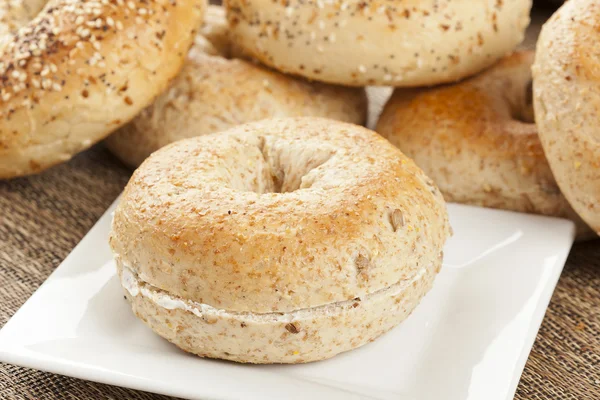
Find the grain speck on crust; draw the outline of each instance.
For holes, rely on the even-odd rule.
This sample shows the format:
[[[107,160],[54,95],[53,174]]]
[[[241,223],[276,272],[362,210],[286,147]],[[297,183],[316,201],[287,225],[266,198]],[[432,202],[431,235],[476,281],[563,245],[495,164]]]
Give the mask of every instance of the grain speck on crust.
[[[299,333],[299,329],[297,328],[296,324],[292,323],[289,323],[285,325],[285,329],[289,332],[293,334],[295,334]]]

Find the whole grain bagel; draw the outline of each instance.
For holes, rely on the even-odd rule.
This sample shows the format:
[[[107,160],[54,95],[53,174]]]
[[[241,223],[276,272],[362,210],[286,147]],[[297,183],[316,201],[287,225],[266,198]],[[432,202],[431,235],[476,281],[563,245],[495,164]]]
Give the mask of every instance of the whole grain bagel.
[[[599,1],[569,0],[557,11],[543,27],[539,38],[534,66],[534,102],[540,138],[547,158],[560,188],[577,213],[596,233],[600,233],[600,7]]]
[[[108,1],[78,0],[51,0],[43,7],[44,1],[2,1],[0,15],[0,178],[7,178],[34,173],[66,160],[79,151],[88,147],[131,119],[165,89],[169,81],[179,70],[194,36],[193,31],[200,23],[205,5],[203,0],[112,0]]]
[[[122,284],[136,314],[160,335],[187,351],[203,356],[252,363],[303,363],[327,358],[370,342],[406,318],[431,286],[442,261],[442,249],[449,232],[446,208],[440,192],[415,164],[385,140],[366,128],[326,119],[304,117],[265,120],[236,127],[225,132],[178,141],[152,154],[134,173],[115,212],[110,239]]]
[[[515,48],[523,39],[528,22],[531,0],[481,1],[459,0],[423,1],[419,0],[399,1],[370,0],[366,1],[347,0],[285,1],[257,0],[225,0],[234,41],[245,53],[278,70],[325,82],[354,86],[377,85],[410,87],[452,82],[473,74],[492,64]]]
[[[272,117],[314,116],[334,119],[360,124],[365,123],[367,111],[367,101],[364,89],[340,87],[293,78],[246,61],[226,58],[229,48],[226,30],[222,29],[226,22],[222,7],[211,6],[208,13],[209,17],[201,30],[214,45],[211,50],[199,36],[200,43],[193,47],[183,69],[167,90],[155,102],[140,113],[132,122],[109,137],[106,142],[109,149],[128,166],[136,167],[153,152],[164,146],[177,140],[222,131],[240,124]]]
[[[589,231],[569,205],[556,184],[539,140],[534,119],[531,92],[533,51],[522,51],[508,56],[493,67],[474,77],[457,84],[427,89],[396,90],[382,112],[376,130],[410,157],[436,182],[447,201],[522,212],[569,218],[577,222],[581,234]]]

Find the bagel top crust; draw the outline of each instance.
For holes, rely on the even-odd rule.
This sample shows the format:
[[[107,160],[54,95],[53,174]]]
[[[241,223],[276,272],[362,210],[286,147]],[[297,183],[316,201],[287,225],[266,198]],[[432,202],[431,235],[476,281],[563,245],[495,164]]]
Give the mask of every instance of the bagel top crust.
[[[482,158],[489,158],[513,160],[523,155],[524,159],[519,161],[525,173],[544,160],[544,153],[537,136],[530,96],[527,89],[531,84],[530,66],[533,61],[534,53],[530,51],[519,51],[505,58],[491,68],[474,77],[456,84],[420,89],[397,89],[385,107],[377,126],[377,131],[396,145],[410,154],[417,152],[426,152],[434,144],[445,150],[448,163],[455,156],[464,152],[478,155]],[[440,162],[433,158],[431,162]],[[427,134],[421,134],[424,129]]]
[[[596,232],[600,234],[600,130],[597,125],[600,114],[600,2],[584,0],[569,0],[549,20],[543,27],[537,44],[536,56],[533,68],[534,80],[534,103],[540,138],[550,165],[560,188],[575,210]]]
[[[287,312],[356,298],[413,278],[424,269],[436,268],[449,230],[444,200],[436,187],[414,163],[383,138],[362,127],[325,119],[304,117],[266,120],[239,126],[225,132],[178,141],[154,153],[134,173],[124,192],[114,216],[109,243],[119,261],[136,272],[142,280],[176,296],[230,311],[269,312]]]
[[[295,0],[283,1],[261,0],[226,0],[227,15],[236,47],[265,64],[281,71],[324,82],[354,86],[379,85],[406,87],[424,86],[455,81],[483,70],[514,49],[523,40],[528,21],[532,0],[475,1],[469,0],[446,0],[434,1],[412,0],[401,1],[379,0]]]
[[[167,83],[179,70],[194,36],[194,31],[201,21],[205,5],[203,0],[50,0],[36,17],[12,33],[3,36],[0,59],[0,179],[36,172],[69,158],[76,152],[89,146],[132,118],[166,87]],[[11,27],[5,24],[4,31]]]

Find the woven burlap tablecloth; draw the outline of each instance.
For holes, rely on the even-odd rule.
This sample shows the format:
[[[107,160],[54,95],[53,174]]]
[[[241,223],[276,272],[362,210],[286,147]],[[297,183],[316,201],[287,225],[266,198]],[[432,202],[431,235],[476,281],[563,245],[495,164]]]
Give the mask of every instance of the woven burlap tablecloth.
[[[128,170],[99,145],[75,157],[72,161],[37,176],[0,182],[0,326],[4,325],[8,320],[70,252],[123,189],[130,175]],[[539,400],[561,400],[600,399],[600,240],[575,244],[569,257],[528,360],[517,391],[516,399]],[[75,379],[0,363],[0,399],[127,399],[164,400],[168,397]],[[537,27],[544,17],[537,15],[526,46],[533,44]]]

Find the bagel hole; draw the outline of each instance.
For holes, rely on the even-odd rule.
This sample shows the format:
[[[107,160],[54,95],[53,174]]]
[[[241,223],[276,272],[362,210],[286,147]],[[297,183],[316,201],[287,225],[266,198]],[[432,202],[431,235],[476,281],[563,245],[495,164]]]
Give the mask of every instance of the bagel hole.
[[[299,142],[290,142],[282,140],[269,140],[264,137],[260,137],[258,147],[266,167],[261,171],[264,184],[258,192],[263,193],[288,193],[303,189],[310,188],[319,177],[313,171],[320,167],[332,158],[334,151],[329,149],[316,147]]]
[[[533,101],[533,81],[530,79],[525,87],[524,92],[518,97],[522,97],[518,101],[511,105],[511,117],[515,120],[524,123],[531,124],[535,122],[534,116]]]

